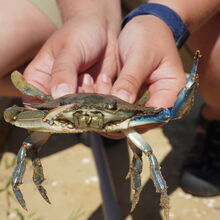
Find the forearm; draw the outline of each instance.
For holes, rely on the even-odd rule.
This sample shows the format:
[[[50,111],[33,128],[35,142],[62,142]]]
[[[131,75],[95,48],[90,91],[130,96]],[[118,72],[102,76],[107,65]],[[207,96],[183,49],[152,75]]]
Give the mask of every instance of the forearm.
[[[86,15],[86,14],[90,15],[92,14],[98,16],[107,17],[111,22],[111,20],[116,21],[120,21],[121,17],[120,0],[57,0],[57,2],[61,11],[62,17],[64,21],[76,15]]]
[[[165,5],[169,7],[178,13],[184,21],[190,31],[192,32],[197,29],[208,20],[215,14],[220,10],[220,0],[169,0],[149,0],[149,2],[153,3],[157,3]]]
[[[1,5],[0,10],[1,19],[0,20],[0,26],[2,27],[1,34],[1,42],[2,44],[0,50],[1,61],[0,66],[1,71],[0,75],[5,74],[12,70],[14,68],[16,68],[28,61],[35,55],[42,45],[55,30],[56,29],[48,17],[43,14],[37,7],[27,0],[19,0],[21,1],[13,0],[10,1],[6,0],[0,0]]]

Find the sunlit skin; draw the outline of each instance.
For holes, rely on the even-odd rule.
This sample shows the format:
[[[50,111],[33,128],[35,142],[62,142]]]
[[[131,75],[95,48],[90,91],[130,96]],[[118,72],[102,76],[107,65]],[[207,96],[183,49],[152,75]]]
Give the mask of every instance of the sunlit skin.
[[[48,38],[56,29],[55,25],[35,6],[31,2],[27,0],[22,0],[18,1],[14,0],[10,1],[4,0],[0,0],[0,23],[1,27],[0,34],[1,45],[0,52],[1,59],[0,66],[0,85],[1,83],[0,94],[2,96],[15,96],[19,95],[19,94],[12,84],[10,78],[11,72],[15,69],[20,68],[20,70],[24,70],[25,67],[36,54],[39,50],[42,45]]]
[[[43,16],[39,24],[47,24],[42,26],[43,30],[39,31],[30,38],[30,34],[22,35],[16,35],[16,39],[34,39],[37,33],[42,37],[38,45],[42,44],[48,38],[47,42],[43,46],[37,55],[24,71],[25,79],[39,89],[55,98],[69,93],[94,92],[105,94],[112,94],[131,103],[135,102],[141,88],[145,87],[150,91],[151,97],[145,106],[166,107],[171,107],[176,99],[177,93],[183,86],[185,82],[184,72],[171,31],[165,23],[156,17],[149,15],[138,16],[131,20],[120,33],[121,16],[119,0],[112,1],[108,0],[80,1],[64,0],[59,2],[64,22],[63,26],[53,34],[54,26]],[[219,27],[217,14],[219,9],[219,0],[210,1],[206,0],[198,4],[193,1],[152,0],[151,2],[164,4],[173,9],[181,16],[191,33],[192,39],[190,45],[196,49],[200,49],[204,57],[199,73],[207,72],[208,80],[201,76],[200,92],[208,106],[204,108],[204,115],[210,119],[219,119],[219,109],[218,104],[210,103],[212,98],[218,89],[219,52],[219,38],[218,29],[213,26]],[[28,61],[36,52],[30,54],[25,51],[25,59],[21,55],[24,47],[29,42],[24,40],[25,44],[16,44],[12,50],[8,50],[8,54],[17,55],[9,60],[14,65],[4,65],[11,68],[2,72],[0,93],[4,95],[14,95],[15,91],[6,75],[12,69]],[[203,43],[199,33],[205,37],[210,46]],[[214,44],[211,36],[217,36]],[[2,41],[6,41],[11,38],[6,37]],[[33,51],[33,48],[28,46],[28,50]],[[6,57],[5,51],[2,57]],[[150,129],[146,125],[145,130]]]

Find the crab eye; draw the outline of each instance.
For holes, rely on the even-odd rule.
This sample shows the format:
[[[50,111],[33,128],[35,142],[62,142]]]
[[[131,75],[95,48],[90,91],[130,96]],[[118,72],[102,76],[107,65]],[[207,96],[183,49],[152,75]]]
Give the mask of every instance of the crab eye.
[[[110,103],[106,103],[104,104],[104,108],[108,110],[117,110],[117,101],[113,100],[115,101],[113,101]]]

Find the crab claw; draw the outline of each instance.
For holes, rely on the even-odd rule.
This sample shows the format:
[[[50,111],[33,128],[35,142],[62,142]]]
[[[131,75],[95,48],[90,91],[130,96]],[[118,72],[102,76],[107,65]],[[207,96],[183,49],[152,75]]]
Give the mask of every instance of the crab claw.
[[[12,187],[14,193],[19,203],[22,207],[23,208],[27,211],[28,211],[26,206],[25,199],[24,201],[23,196],[20,189],[19,188],[17,184],[14,184]]]
[[[44,181],[43,168],[39,158],[34,158],[33,160],[32,158],[33,170],[34,168],[33,180],[37,188],[41,195],[45,200],[47,202],[50,204],[51,204],[51,203],[47,195],[47,193],[46,189],[40,184]],[[35,150],[35,154],[37,154],[36,148]]]
[[[41,195],[45,200],[47,202],[50,204],[51,204],[51,203],[47,195],[47,191],[45,189],[42,185],[38,185],[37,188]]]

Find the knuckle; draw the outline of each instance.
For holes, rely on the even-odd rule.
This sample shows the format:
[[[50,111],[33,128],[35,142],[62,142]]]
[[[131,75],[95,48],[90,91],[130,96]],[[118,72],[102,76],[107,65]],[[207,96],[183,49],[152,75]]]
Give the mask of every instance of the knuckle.
[[[61,77],[65,76],[71,72],[74,70],[71,67],[70,68],[68,62],[64,61],[60,61],[55,64],[54,65],[52,69],[52,76],[58,77],[57,76]],[[72,69],[72,71],[70,70]]]
[[[63,74],[64,73],[68,71],[68,69],[64,66],[66,65],[60,64],[55,66],[54,66],[52,71],[52,75],[55,76],[62,76]]]
[[[137,91],[139,89],[140,85],[140,81],[138,80],[137,76],[136,76],[133,74],[127,74],[122,78],[122,82],[125,87],[126,85],[126,88],[133,91]]]

